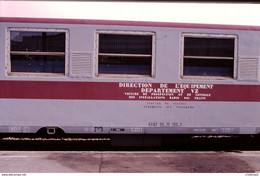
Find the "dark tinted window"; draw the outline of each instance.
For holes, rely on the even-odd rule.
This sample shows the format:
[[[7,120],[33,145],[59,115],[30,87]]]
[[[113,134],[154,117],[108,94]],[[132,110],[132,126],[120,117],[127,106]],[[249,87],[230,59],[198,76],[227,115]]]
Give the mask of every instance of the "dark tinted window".
[[[99,47],[98,70],[98,74],[115,74],[138,75],[147,75],[152,76],[152,45],[153,35],[133,35],[111,34],[99,34]]]
[[[184,42],[183,75],[186,76],[214,76],[229,77],[233,77],[234,69],[234,56],[235,38],[217,38],[195,37],[184,37]]]
[[[14,72],[37,73],[60,73],[65,74],[65,44],[66,44],[65,40],[66,32],[53,32],[19,31],[10,31],[10,39],[11,37],[10,46],[10,61],[11,65],[10,72]]]
[[[129,57],[108,57],[104,56],[106,57],[100,57],[99,60],[99,73],[102,74],[131,74],[146,75],[150,75],[151,73],[151,58],[141,58],[137,57],[133,58]]]
[[[39,52],[65,52],[65,33],[57,32],[18,32],[14,31],[12,32],[11,33],[11,51],[20,51]]]
[[[60,56],[42,56],[24,55],[11,55],[11,72],[22,72],[41,73],[64,73],[65,71],[65,62],[64,57]]]
[[[104,34],[100,34],[99,37],[99,53],[108,53],[127,54],[152,54],[152,36],[132,35],[124,35]]]
[[[229,60],[213,59],[185,59],[184,62],[184,75],[189,76],[215,76],[232,77],[233,75],[233,60]]]

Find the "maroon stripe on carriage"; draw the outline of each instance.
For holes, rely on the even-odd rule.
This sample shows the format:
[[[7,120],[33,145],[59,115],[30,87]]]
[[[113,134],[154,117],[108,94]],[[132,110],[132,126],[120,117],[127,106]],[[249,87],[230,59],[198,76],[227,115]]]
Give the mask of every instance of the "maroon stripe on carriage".
[[[133,101],[135,100],[142,101],[140,100],[153,101],[229,101],[260,102],[260,85],[242,85],[220,84],[184,83],[167,83],[123,82],[75,82],[53,81],[0,81],[0,98],[5,99],[58,99],[69,100],[73,99],[78,100],[129,100]]]

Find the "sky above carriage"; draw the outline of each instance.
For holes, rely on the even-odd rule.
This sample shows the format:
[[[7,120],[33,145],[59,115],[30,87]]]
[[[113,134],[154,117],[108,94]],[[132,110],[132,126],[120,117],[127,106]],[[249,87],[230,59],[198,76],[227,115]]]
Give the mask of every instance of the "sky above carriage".
[[[260,26],[260,22],[259,18],[260,14],[260,4],[218,3],[178,3],[140,2],[85,2],[79,1],[75,2],[69,1],[6,1],[0,0],[0,17],[22,17],[45,18],[93,19],[110,20],[146,21],[173,22],[196,23],[219,24],[251,25]]]

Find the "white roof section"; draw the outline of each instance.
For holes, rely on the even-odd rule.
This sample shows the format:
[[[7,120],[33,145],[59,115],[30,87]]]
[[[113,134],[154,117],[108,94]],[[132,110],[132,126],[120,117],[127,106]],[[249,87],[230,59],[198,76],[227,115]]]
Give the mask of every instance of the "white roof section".
[[[54,18],[77,19],[111,20],[136,21],[172,22],[190,23],[213,24],[246,25],[260,26],[260,4],[222,3],[187,3],[165,2],[85,2],[79,1],[75,2],[69,1],[0,1],[0,17],[18,17],[41,18]]]

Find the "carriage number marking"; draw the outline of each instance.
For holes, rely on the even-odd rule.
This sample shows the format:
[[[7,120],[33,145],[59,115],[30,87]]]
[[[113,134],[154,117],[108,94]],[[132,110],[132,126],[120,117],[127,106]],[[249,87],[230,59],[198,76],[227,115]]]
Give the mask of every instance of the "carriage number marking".
[[[148,125],[150,127],[182,127],[183,123],[181,122],[149,122]]]

